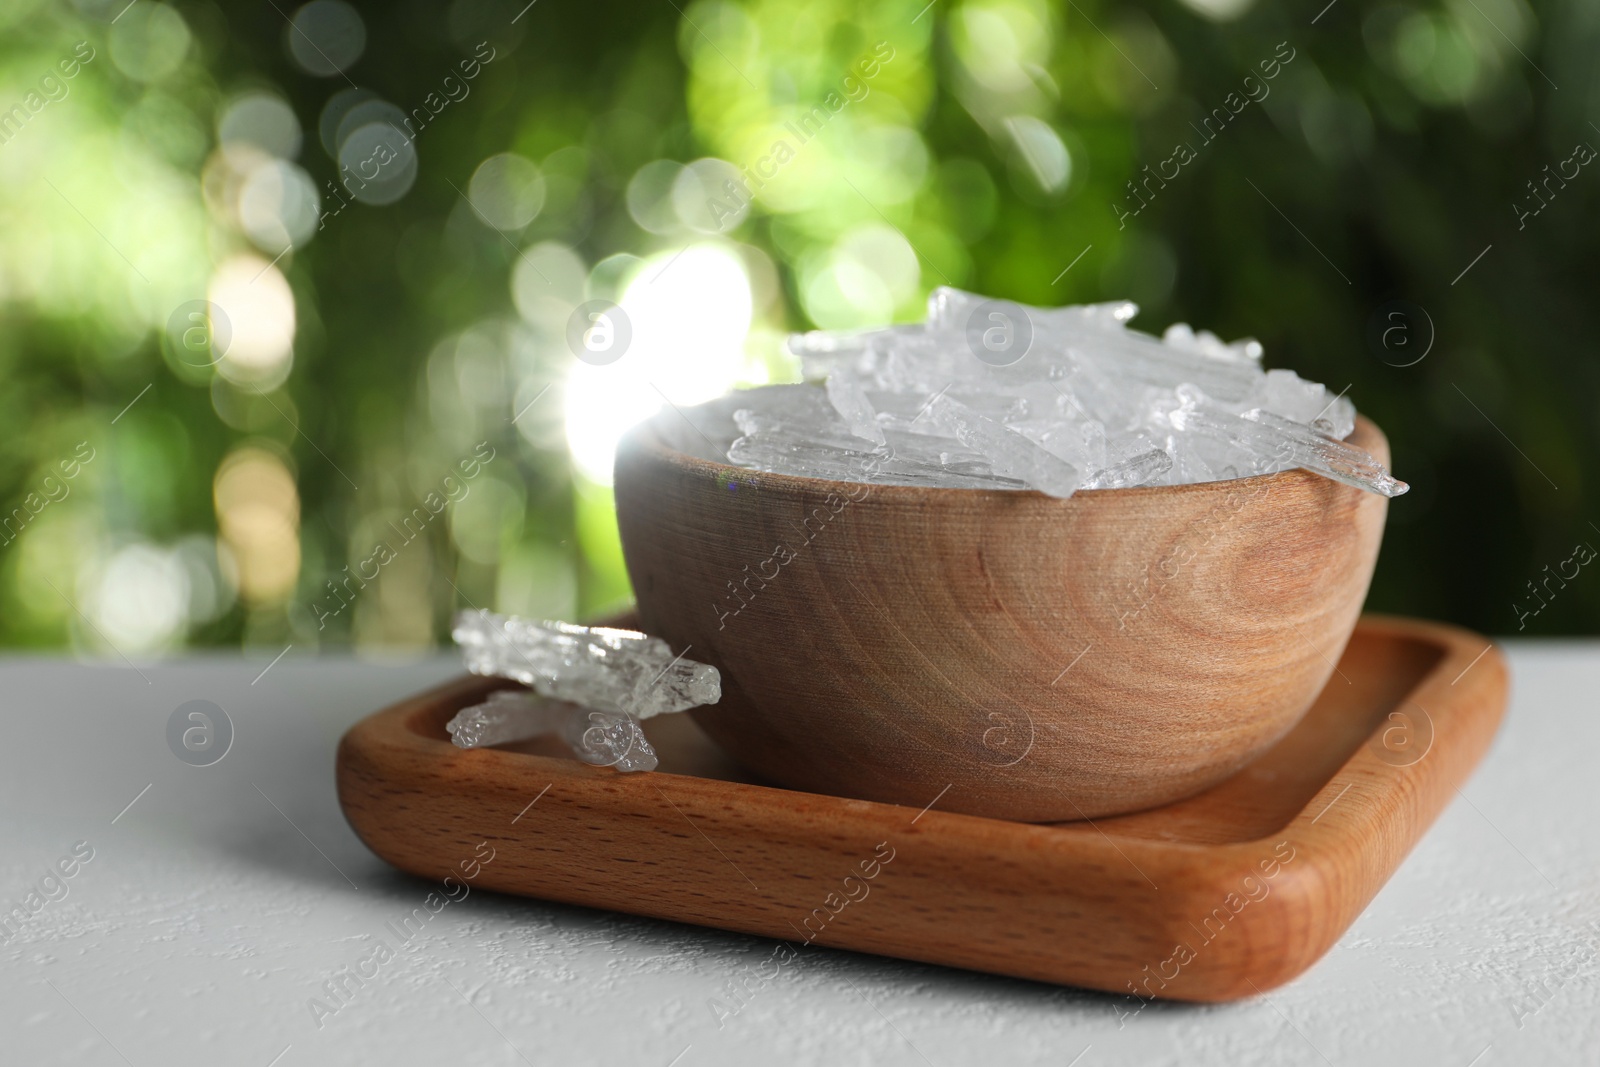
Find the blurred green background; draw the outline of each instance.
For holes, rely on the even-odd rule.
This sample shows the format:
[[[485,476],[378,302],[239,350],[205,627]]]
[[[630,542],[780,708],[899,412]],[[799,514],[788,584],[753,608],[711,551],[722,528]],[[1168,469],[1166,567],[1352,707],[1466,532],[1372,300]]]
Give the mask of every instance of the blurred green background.
[[[854,3],[423,0],[395,4],[8,0],[0,20],[0,644],[135,656],[194,646],[424,648],[445,638],[450,612],[465,604],[575,619],[627,601],[609,486],[610,450],[624,427],[661,407],[795,375],[784,333],[919,319],[928,290],[947,283],[1042,305],[1133,297],[1146,330],[1178,320],[1265,342],[1268,360],[1347,393],[1387,431],[1410,494],[1395,501],[1369,607],[1457,621],[1495,634],[1592,634],[1600,621],[1600,573],[1571,575],[1576,547],[1600,542],[1585,483],[1595,473],[1600,400],[1591,331],[1599,173],[1576,145],[1600,145],[1600,8],[1570,0],[1534,10],[1517,0],[1374,4],[966,0]],[[575,306],[602,297],[628,310],[635,337],[623,360],[601,368],[573,358],[564,335]]]

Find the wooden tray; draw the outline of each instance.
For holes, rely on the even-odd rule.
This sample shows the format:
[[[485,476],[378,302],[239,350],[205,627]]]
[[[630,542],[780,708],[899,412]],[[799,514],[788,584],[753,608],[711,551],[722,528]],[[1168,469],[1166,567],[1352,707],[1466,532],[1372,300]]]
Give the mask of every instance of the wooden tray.
[[[454,712],[506,683],[467,676],[368,717],[342,738],[337,759],[338,793],[349,823],[376,854],[405,871],[433,879],[462,875],[493,848],[473,881],[478,887],[779,938],[1148,997],[1221,1002],[1265,991],[1300,974],[1332,946],[1395,870],[1483,755],[1501,718],[1509,684],[1503,659],[1484,637],[1442,625],[1370,616],[1362,620],[1326,690],[1297,729],[1240,774],[1197,796],[1158,809],[1089,823],[1030,825],[941,812],[933,795],[926,810],[804,793],[759,784],[731,763],[683,714],[652,719],[646,729],[662,761],[657,773],[627,774],[586,766],[542,741],[511,749],[457,750],[442,729]]]

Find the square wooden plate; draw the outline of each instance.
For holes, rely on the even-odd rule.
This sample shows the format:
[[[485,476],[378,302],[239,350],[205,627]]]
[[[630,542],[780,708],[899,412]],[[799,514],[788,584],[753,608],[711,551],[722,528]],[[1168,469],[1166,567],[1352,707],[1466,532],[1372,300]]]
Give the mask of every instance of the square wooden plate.
[[[1276,746],[1231,779],[1197,796],[1158,809],[1090,822],[1032,825],[941,812],[937,796],[923,810],[760,785],[730,761],[682,714],[645,723],[662,764],[657,772],[630,774],[584,765],[545,741],[512,748],[458,750],[443,729],[453,713],[508,683],[467,676],[363,719],[342,738],[337,761],[339,799],[352,826],[373,852],[400,869],[430,878],[457,877],[486,840],[495,851],[473,879],[477,887],[772,937],[1123,993],[1218,1002],[1265,991],[1302,973],[1335,943],[1402,861],[1484,754],[1504,713],[1508,676],[1500,653],[1482,636],[1438,624],[1369,616],[1362,620],[1327,687],[1305,719]]]

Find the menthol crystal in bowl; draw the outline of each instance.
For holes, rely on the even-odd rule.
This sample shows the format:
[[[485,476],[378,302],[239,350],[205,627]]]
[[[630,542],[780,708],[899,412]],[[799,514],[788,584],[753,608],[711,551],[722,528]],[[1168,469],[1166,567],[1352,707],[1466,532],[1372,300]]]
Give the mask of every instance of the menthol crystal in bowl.
[[[1062,498],[1087,489],[1199,483],[1304,468],[1343,483],[1393,498],[1409,489],[1368,453],[1341,440],[1353,431],[1356,410],[1349,400],[1287,370],[1262,370],[1262,346],[1252,339],[1229,343],[1179,323],[1159,338],[1127,327],[1138,308],[1128,301],[1047,309],[996,301],[949,287],[932,292],[926,322],[852,334],[817,332],[790,337],[789,348],[801,358],[806,385],[753,391],[734,415],[739,435],[727,451],[730,463],[755,470],[875,484],[1039,490]]]

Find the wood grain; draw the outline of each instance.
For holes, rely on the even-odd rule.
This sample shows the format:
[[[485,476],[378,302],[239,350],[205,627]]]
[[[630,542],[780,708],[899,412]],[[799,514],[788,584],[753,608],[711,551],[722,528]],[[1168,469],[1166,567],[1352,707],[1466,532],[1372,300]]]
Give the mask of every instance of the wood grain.
[[[1165,804],[1223,780],[1281,738],[1301,717],[1329,678],[1360,613],[1377,554],[1388,501],[1303,471],[1184,486],[1081,492],[1064,501],[1041,493],[862,485],[754,472],[688,454],[679,412],[665,412],[624,439],[616,462],[616,501],[627,564],[645,629],[722,672],[723,701],[693,712],[696,721],[736,759],[777,783],[818,792],[911,805],[953,783],[953,806],[968,813],[1032,821],[1095,817]],[[1352,441],[1388,462],[1388,445],[1376,426],[1362,419]]]
[[[663,716],[645,725],[663,760],[660,772],[629,775],[531,751],[455,749],[442,729],[451,714],[504,682],[466,677],[362,720],[343,737],[338,754],[339,799],[353,828],[380,857],[423,878],[445,878],[485,840],[495,852],[474,882],[480,887],[784,939],[799,947],[818,944],[1129,994],[1128,1012],[1150,996],[1205,1001],[1230,1000],[1270,989],[1300,974],[1333,945],[1397,867],[1487,750],[1505,705],[1508,676],[1499,652],[1478,635],[1436,624],[1370,617],[1362,621],[1325,690],[1293,730],[1235,776],[1195,796],[1160,809],[1090,822],[1038,825],[955,814],[956,788],[906,807],[800,792],[754,783],[684,716]]]

